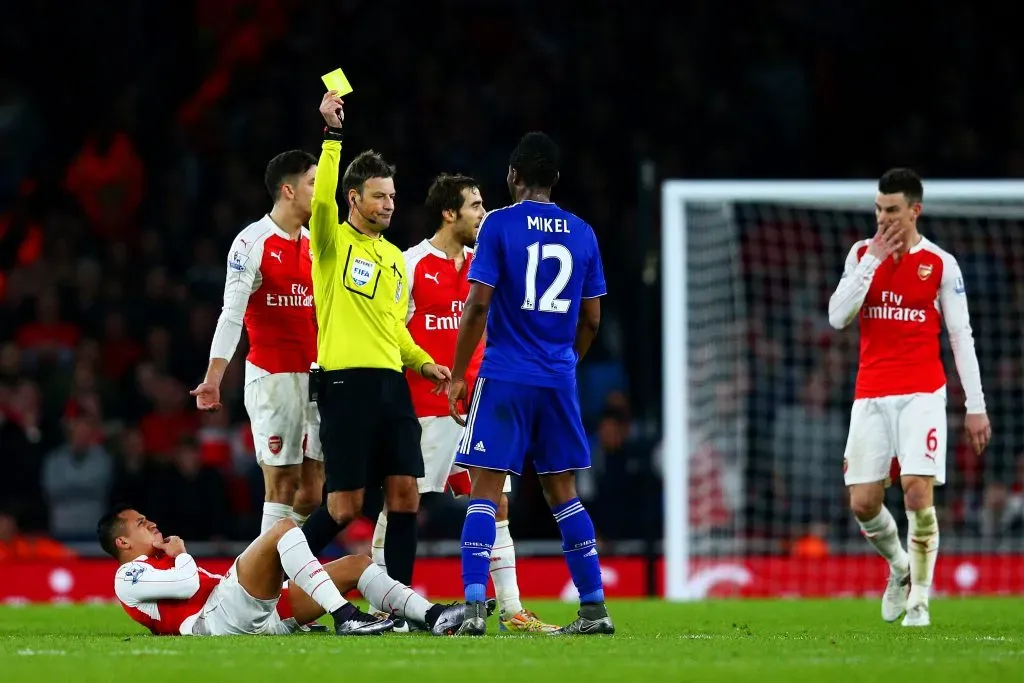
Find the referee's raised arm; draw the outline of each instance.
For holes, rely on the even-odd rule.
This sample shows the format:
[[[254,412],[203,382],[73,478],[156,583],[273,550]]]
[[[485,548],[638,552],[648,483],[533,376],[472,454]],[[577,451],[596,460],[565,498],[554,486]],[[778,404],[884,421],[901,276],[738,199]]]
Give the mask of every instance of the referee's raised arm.
[[[311,248],[314,254],[322,254],[334,245],[334,233],[338,230],[339,214],[336,195],[338,186],[342,139],[342,124],[344,116],[341,100],[333,90],[325,93],[320,107],[320,111],[326,122],[321,154],[315,176],[311,215],[309,223]]]
[[[383,485],[389,517],[384,549],[390,576],[407,586],[412,582],[419,499],[417,478],[424,475],[419,426],[403,370],[409,366],[444,389],[450,376],[448,368],[439,365],[411,339],[405,324],[408,302],[407,276],[403,252],[383,237],[395,210],[395,168],[372,149],[356,155],[339,179],[343,115],[341,100],[332,92],[326,93],[319,108],[326,123],[322,153],[316,173],[310,223],[314,298],[318,323],[317,370],[311,371],[310,386],[321,418],[320,433],[326,478],[327,506],[313,514],[302,528],[314,553],[321,551],[337,533],[362,512],[365,487]],[[336,196],[339,187],[347,209],[346,219],[341,222]]]

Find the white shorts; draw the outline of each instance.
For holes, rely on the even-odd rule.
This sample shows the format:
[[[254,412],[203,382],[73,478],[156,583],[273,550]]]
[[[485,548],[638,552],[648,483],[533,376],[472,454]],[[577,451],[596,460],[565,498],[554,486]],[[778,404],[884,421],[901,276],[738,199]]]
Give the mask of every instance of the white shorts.
[[[304,457],[319,461],[323,460],[319,431],[320,417],[316,404],[309,401],[308,387],[309,373],[275,373],[253,380],[244,386],[244,403],[251,422],[257,460],[262,465],[277,466],[300,465]]]
[[[847,485],[887,481],[890,475],[892,458],[897,458],[901,475],[933,476],[937,486],[945,483],[945,474],[947,437],[946,392],[945,387],[933,393],[922,393],[855,400],[852,407],[850,428],[844,458],[844,478]]]
[[[238,582],[236,568],[237,561],[211,593],[192,628],[192,634],[199,635],[222,636],[227,635],[288,635],[298,630],[298,624],[291,618],[282,620],[276,610],[279,599],[263,600],[252,597]]]
[[[465,469],[454,464],[458,444],[464,429],[449,416],[419,417],[421,429],[421,449],[423,456],[425,477],[418,479],[418,488],[420,493],[437,492],[445,492],[448,485],[449,476],[464,474]],[[511,493],[511,478],[507,475],[503,488],[504,493]],[[456,495],[468,495],[468,491],[461,487],[452,487]]]

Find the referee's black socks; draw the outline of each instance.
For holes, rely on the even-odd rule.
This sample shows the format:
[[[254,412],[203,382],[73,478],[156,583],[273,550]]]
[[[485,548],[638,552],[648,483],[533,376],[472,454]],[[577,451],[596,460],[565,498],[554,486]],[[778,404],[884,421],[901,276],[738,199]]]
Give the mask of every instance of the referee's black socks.
[[[313,512],[301,528],[314,556],[318,556],[344,527],[336,523],[324,504]]]
[[[385,536],[384,555],[386,559],[388,576],[407,586],[412,586],[413,570],[417,549],[417,513],[387,511],[387,531]]]

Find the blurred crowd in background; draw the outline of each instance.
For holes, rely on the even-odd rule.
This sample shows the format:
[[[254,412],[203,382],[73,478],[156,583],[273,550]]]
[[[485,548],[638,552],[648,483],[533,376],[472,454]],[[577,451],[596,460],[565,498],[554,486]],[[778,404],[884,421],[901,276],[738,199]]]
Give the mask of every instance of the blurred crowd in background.
[[[126,3],[115,12],[100,12],[92,3],[40,0],[0,25],[0,375],[0,549],[23,537],[90,542],[98,516],[111,499],[134,501],[165,528],[188,539],[247,539],[258,531],[262,484],[241,399],[243,343],[224,383],[225,411],[200,415],[187,393],[203,376],[222,294],[227,249],[235,234],[270,208],[261,174],[271,156],[288,148],[319,149],[321,74],[342,65],[356,89],[346,100],[345,158],[372,147],[397,164],[398,204],[389,240],[406,249],[436,227],[421,207],[430,180],[439,171],[466,172],[480,179],[487,207],[504,205],[507,155],[523,132],[542,128],[561,142],[564,160],[555,199],[596,227],[609,283],[601,334],[580,371],[581,392],[596,463],[579,484],[603,538],[622,539],[661,535],[659,459],[658,436],[660,361],[644,351],[659,334],[658,320],[641,316],[642,279],[657,255],[656,185],[641,182],[640,163],[653,162],[657,178],[876,177],[890,165],[912,165],[928,177],[1024,176],[1024,93],[1014,90],[1024,61],[1011,25],[958,0],[927,16],[877,2],[759,2],[737,19],[728,3],[695,0],[675,9],[655,9],[654,3],[564,2],[442,0],[407,4],[363,1],[225,0],[218,2]],[[760,225],[762,211],[744,227],[744,275],[749,281],[749,367],[717,392],[732,439],[718,467],[712,438],[695,455],[696,521],[732,535],[785,538],[815,527],[824,538],[846,533],[839,463],[856,358],[853,337],[823,332],[826,302],[849,243],[864,231],[824,234],[835,225]],[[994,239],[963,264],[973,307],[983,323],[976,326],[996,436],[983,462],[952,453],[945,504],[962,531],[997,534],[1020,524],[1023,483],[1016,467],[1023,445],[998,437],[1020,412],[1021,354],[1005,340],[1019,334],[1021,236],[1017,222],[989,227]],[[512,524],[519,538],[558,538],[534,477],[522,477],[513,496]],[[458,502],[424,500],[423,536],[456,538],[462,513]],[[805,457],[831,462],[827,482],[805,479],[793,465]],[[916,27],[885,50],[874,46],[882,14],[887,26]],[[817,447],[800,447],[807,414],[821,417]],[[798,260],[771,260],[762,243],[781,240]],[[997,271],[980,269],[996,248],[1009,255]],[[1012,306],[1014,328],[994,328]],[[38,26],[47,26],[47,50],[39,52]],[[947,244],[959,257],[973,242]],[[786,284],[760,288],[759,277]],[[953,416],[962,403],[951,390]]]

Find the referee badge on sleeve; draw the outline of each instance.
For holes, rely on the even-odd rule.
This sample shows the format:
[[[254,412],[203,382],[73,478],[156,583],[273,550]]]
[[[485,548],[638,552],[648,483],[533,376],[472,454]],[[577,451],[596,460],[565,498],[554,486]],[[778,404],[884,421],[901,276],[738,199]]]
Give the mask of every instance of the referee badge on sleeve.
[[[394,301],[397,303],[400,301],[403,288],[403,284],[402,280],[398,280],[396,288],[395,297]]]

